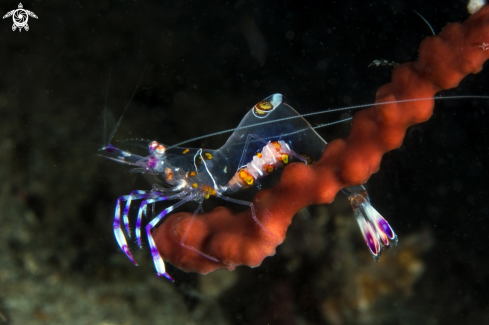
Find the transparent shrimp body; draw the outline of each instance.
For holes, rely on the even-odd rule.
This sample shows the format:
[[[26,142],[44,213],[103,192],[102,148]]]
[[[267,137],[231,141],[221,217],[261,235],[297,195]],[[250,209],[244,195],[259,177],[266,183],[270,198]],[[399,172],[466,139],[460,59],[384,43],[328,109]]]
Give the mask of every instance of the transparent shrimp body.
[[[101,156],[136,167],[131,171],[155,175],[162,185],[154,185],[151,191],[134,191],[117,199],[113,227],[118,244],[132,262],[137,265],[128,248],[127,242],[122,229],[121,221],[130,237],[128,213],[132,200],[142,200],[135,226],[135,232],[138,245],[141,246],[141,231],[142,217],[146,214],[147,206],[162,201],[178,199],[177,203],[165,209],[154,217],[145,228],[152,255],[158,275],[171,279],[165,269],[164,263],[156,248],[151,231],[166,215],[187,202],[196,200],[199,204],[181,240],[181,245],[209,259],[218,262],[216,258],[185,244],[185,240],[195,218],[202,209],[202,202],[211,195],[230,202],[249,206],[254,221],[270,235],[274,236],[257,218],[253,203],[227,196],[233,193],[246,190],[252,195],[261,188],[260,184],[279,169],[294,161],[309,163],[320,158],[324,150],[326,143],[303,117],[284,101],[281,94],[274,94],[255,105],[245,116],[239,125],[221,148],[214,150],[173,147],[167,148],[155,141],[148,143],[149,155],[145,157],[136,155],[110,145],[103,147]],[[350,199],[361,230],[373,256],[377,261],[382,248],[388,246],[390,240],[398,240],[394,233],[386,221],[371,207],[365,188],[361,186],[345,188],[344,192]],[[121,207],[124,201],[125,206],[121,214]]]
[[[123,224],[128,236],[130,236],[129,212],[132,200],[142,200],[135,225],[135,232],[137,243],[141,247],[142,242],[141,237],[142,217],[146,214],[148,205],[167,200],[178,200],[177,203],[165,209],[154,217],[145,228],[148,241],[158,276],[164,276],[171,280],[170,276],[166,271],[164,263],[156,248],[151,231],[166,215],[185,203],[192,201],[200,202],[199,207],[194,216],[201,208],[202,201],[212,195],[220,196],[223,187],[217,185],[215,177],[208,171],[209,165],[214,166],[215,162],[207,162],[214,159],[214,151],[210,150],[181,148],[172,148],[167,150],[165,146],[155,141],[148,143],[149,155],[145,157],[134,154],[111,145],[103,147],[101,156],[115,161],[133,166],[132,172],[154,175],[158,182],[151,191],[138,190],[118,198],[116,204],[113,227],[116,240],[123,251],[132,262],[137,265],[128,247],[122,225]],[[205,257],[217,261],[216,259],[191,247],[188,247]],[[189,229],[188,228],[180,245],[186,246],[184,242]],[[221,157],[216,160],[225,163],[225,159]],[[121,214],[121,206],[125,201],[125,206]],[[217,181],[223,182],[217,177]]]

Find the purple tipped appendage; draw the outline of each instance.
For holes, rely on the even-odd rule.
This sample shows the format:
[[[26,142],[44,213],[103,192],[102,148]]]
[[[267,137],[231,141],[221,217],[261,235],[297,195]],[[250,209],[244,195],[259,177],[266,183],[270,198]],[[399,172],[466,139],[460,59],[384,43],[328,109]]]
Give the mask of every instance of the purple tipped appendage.
[[[164,276],[162,277],[165,277],[172,282],[174,282],[174,280],[169,274],[165,272],[166,273],[160,274],[162,273],[158,273],[158,276],[160,277]]]
[[[365,233],[365,239],[370,250],[374,256],[380,256],[381,246],[379,242],[375,236],[375,233],[370,225],[367,226],[368,232]]]
[[[378,262],[382,249],[390,247],[390,243],[393,242],[396,246],[398,241],[397,236],[389,224],[371,205],[367,194],[363,187],[357,187],[364,190],[358,191],[358,188],[349,189],[349,191],[345,191],[349,198],[355,214],[356,219],[366,243],[369,248],[374,260]]]
[[[103,147],[101,150],[105,151],[109,153],[113,153],[117,151],[118,149],[114,146],[112,144],[108,144],[108,145]]]
[[[129,259],[130,259],[133,264],[138,265],[130,252],[125,238],[121,228],[120,217],[120,206],[121,202],[124,197],[120,197],[116,202],[116,206],[114,220],[113,224],[114,234],[119,246],[124,252]]]
[[[393,240],[395,236],[395,235],[392,229],[385,219],[382,218],[382,220],[379,220],[378,225],[381,230],[389,239]]]
[[[121,248],[126,255],[134,265],[138,266],[137,262],[135,260],[130,252],[130,251],[127,245],[123,245]]]

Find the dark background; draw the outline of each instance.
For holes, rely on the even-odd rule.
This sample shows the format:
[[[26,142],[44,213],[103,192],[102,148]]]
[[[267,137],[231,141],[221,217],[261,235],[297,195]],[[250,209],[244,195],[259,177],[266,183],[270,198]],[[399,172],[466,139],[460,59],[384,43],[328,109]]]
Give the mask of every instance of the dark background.
[[[141,266],[135,268],[118,248],[111,231],[115,198],[136,189],[150,189],[150,185],[139,175],[127,173],[129,168],[95,156],[103,141],[103,106],[109,109],[109,132],[143,76],[114,139],[145,138],[172,144],[199,135],[235,127],[250,107],[272,93],[281,92],[300,113],[373,102],[376,89],[390,80],[391,67],[368,67],[373,60],[384,59],[400,63],[417,59],[418,43],[432,32],[414,10],[423,15],[437,32],[448,22],[463,21],[468,15],[463,1],[238,1],[35,1],[23,2],[24,8],[33,11],[40,19],[29,18],[30,31],[11,32],[12,18],[0,21],[0,324],[388,324],[484,324],[488,322],[488,223],[487,146],[487,100],[438,100],[432,119],[408,130],[403,147],[384,156],[380,172],[372,176],[367,186],[374,206],[387,218],[400,237],[400,246],[386,252],[377,265],[369,255],[345,198],[340,196],[331,207],[322,206],[305,209],[296,216],[284,244],[257,269],[242,267],[233,272],[221,271],[205,276],[186,274],[169,265],[175,284],[156,277],[147,248],[134,254]],[[489,73],[469,76],[456,88],[440,95],[488,95]],[[348,124],[319,131],[327,141],[347,135]],[[348,113],[307,118],[314,125],[348,117]],[[226,141],[226,135],[193,144],[216,149]],[[1,1],[1,15],[18,7],[18,1]]]

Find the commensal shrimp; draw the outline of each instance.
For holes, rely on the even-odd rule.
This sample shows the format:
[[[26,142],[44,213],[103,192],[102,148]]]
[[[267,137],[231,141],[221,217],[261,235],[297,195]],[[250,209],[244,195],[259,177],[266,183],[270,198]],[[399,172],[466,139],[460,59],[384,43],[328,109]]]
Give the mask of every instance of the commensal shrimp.
[[[346,109],[374,106],[355,114],[350,135],[345,139],[334,140],[326,148],[326,143],[303,117],[342,109],[330,110],[301,115],[283,101],[283,95],[275,94],[258,103],[245,116],[236,129],[218,132],[208,136],[234,131],[225,144],[216,150],[182,148],[180,143],[168,148],[155,141],[149,142],[149,155],[145,157],[136,155],[111,145],[109,140],[101,150],[104,157],[136,167],[133,171],[154,175],[159,182],[151,191],[134,191],[117,199],[113,225],[116,241],[131,261],[136,264],[128,248],[121,224],[121,219],[129,236],[129,210],[132,200],[142,200],[137,217],[135,229],[137,241],[141,247],[142,215],[146,215],[147,205],[168,200],[178,200],[175,204],[165,209],[154,217],[145,228],[157,274],[172,279],[166,271],[160,252],[170,261],[187,270],[205,273],[224,267],[231,269],[238,265],[258,266],[266,256],[273,255],[276,247],[283,240],[287,228],[294,213],[311,203],[330,203],[340,188],[349,198],[362,234],[373,257],[377,261],[384,248],[397,243],[397,236],[386,220],[372,207],[363,185],[347,186],[365,183],[372,173],[378,170],[383,153],[400,147],[408,127],[428,120],[434,108],[434,95],[439,91],[456,87],[466,74],[479,72],[489,56],[489,8],[484,1],[473,0],[474,6],[469,6],[472,16],[463,23],[448,24],[439,35],[427,38],[421,43],[418,61],[401,64],[393,70],[392,81],[378,89],[375,104],[350,107]],[[216,228],[207,238],[192,229],[191,245],[185,244],[196,216],[202,209],[202,202],[211,196],[250,207],[250,212],[233,214],[228,208],[216,209],[204,215],[202,225]],[[318,161],[312,166],[299,165],[287,167],[276,187],[259,192],[252,203],[227,196],[233,193],[259,189],[260,182],[269,179],[269,175],[293,161],[309,164]],[[183,213],[173,216],[153,233],[153,229],[169,213],[191,200],[200,204],[193,214]],[[246,236],[236,237],[237,231],[242,231],[241,226],[252,219],[229,220],[249,214],[262,231],[250,231]],[[445,98],[489,98],[486,96],[457,96]],[[204,136],[188,140],[193,141],[208,137]],[[126,204],[121,214],[122,202]],[[233,257],[242,252],[244,256]],[[231,227],[235,232],[228,234]],[[248,254],[248,248],[255,248]],[[297,186],[305,193],[298,192]],[[187,249],[195,253],[187,254]]]
[[[151,231],[165,216],[187,202],[194,201],[199,204],[181,240],[181,245],[213,261],[218,262],[216,258],[185,244],[185,240],[195,218],[202,207],[203,201],[211,196],[234,203],[249,206],[253,220],[270,236],[274,236],[257,218],[253,203],[229,197],[228,195],[246,189],[257,188],[261,180],[293,161],[309,164],[320,158],[327,142],[321,138],[306,120],[290,106],[284,102],[282,94],[274,94],[261,101],[249,111],[224,145],[216,150],[169,147],[152,140],[148,145],[149,155],[145,157],[137,155],[108,144],[101,149],[103,157],[136,167],[132,171],[154,175],[162,185],[155,184],[150,191],[134,191],[117,199],[113,226],[116,239],[120,247],[131,261],[137,265],[128,247],[121,225],[121,218],[128,237],[130,235],[128,211],[133,200],[142,200],[136,220],[135,231],[137,243],[141,248],[141,230],[142,216],[146,214],[148,205],[167,200],[179,200],[175,204],[165,209],[154,217],[145,228],[147,237],[157,274],[172,280],[171,276],[166,272],[165,265],[156,247]],[[386,220],[372,207],[364,186],[346,187],[343,192],[350,199],[359,227],[373,257],[377,262],[384,247],[389,247],[391,242],[397,245],[397,236]],[[121,215],[121,206],[124,201],[125,205]]]

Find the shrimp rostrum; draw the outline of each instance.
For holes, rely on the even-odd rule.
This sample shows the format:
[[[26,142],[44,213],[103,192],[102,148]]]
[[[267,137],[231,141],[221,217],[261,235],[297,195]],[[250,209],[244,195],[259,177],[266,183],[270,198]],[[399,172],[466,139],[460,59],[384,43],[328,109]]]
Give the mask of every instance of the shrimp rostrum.
[[[115,237],[119,245],[129,259],[137,265],[129,249],[123,229],[130,236],[129,210],[133,200],[141,200],[135,226],[135,235],[138,244],[141,248],[141,239],[142,217],[146,215],[148,206],[163,201],[172,200],[176,203],[155,214],[154,218],[144,227],[157,274],[172,279],[166,271],[164,262],[157,249],[151,232],[166,215],[188,202],[193,201],[197,202],[198,206],[181,240],[180,244],[206,258],[218,262],[216,258],[185,244],[185,240],[195,218],[202,209],[202,202],[212,196],[237,204],[248,206],[255,223],[271,236],[274,236],[257,218],[254,203],[229,197],[234,193],[250,189],[257,191],[260,187],[260,182],[292,162],[296,162],[308,164],[320,158],[326,143],[303,117],[290,106],[284,102],[282,94],[274,94],[255,105],[245,116],[224,145],[216,150],[188,148],[174,146],[168,147],[156,141],[148,142],[149,156],[140,156],[108,144],[100,149],[102,156],[115,161],[133,166],[132,171],[141,173],[154,175],[158,181],[150,191],[140,190],[135,191],[117,198],[113,225]],[[388,223],[371,205],[364,186],[351,186],[343,190],[351,202],[357,222],[373,257],[377,262],[383,247],[389,247],[391,242],[397,244],[397,237]]]

